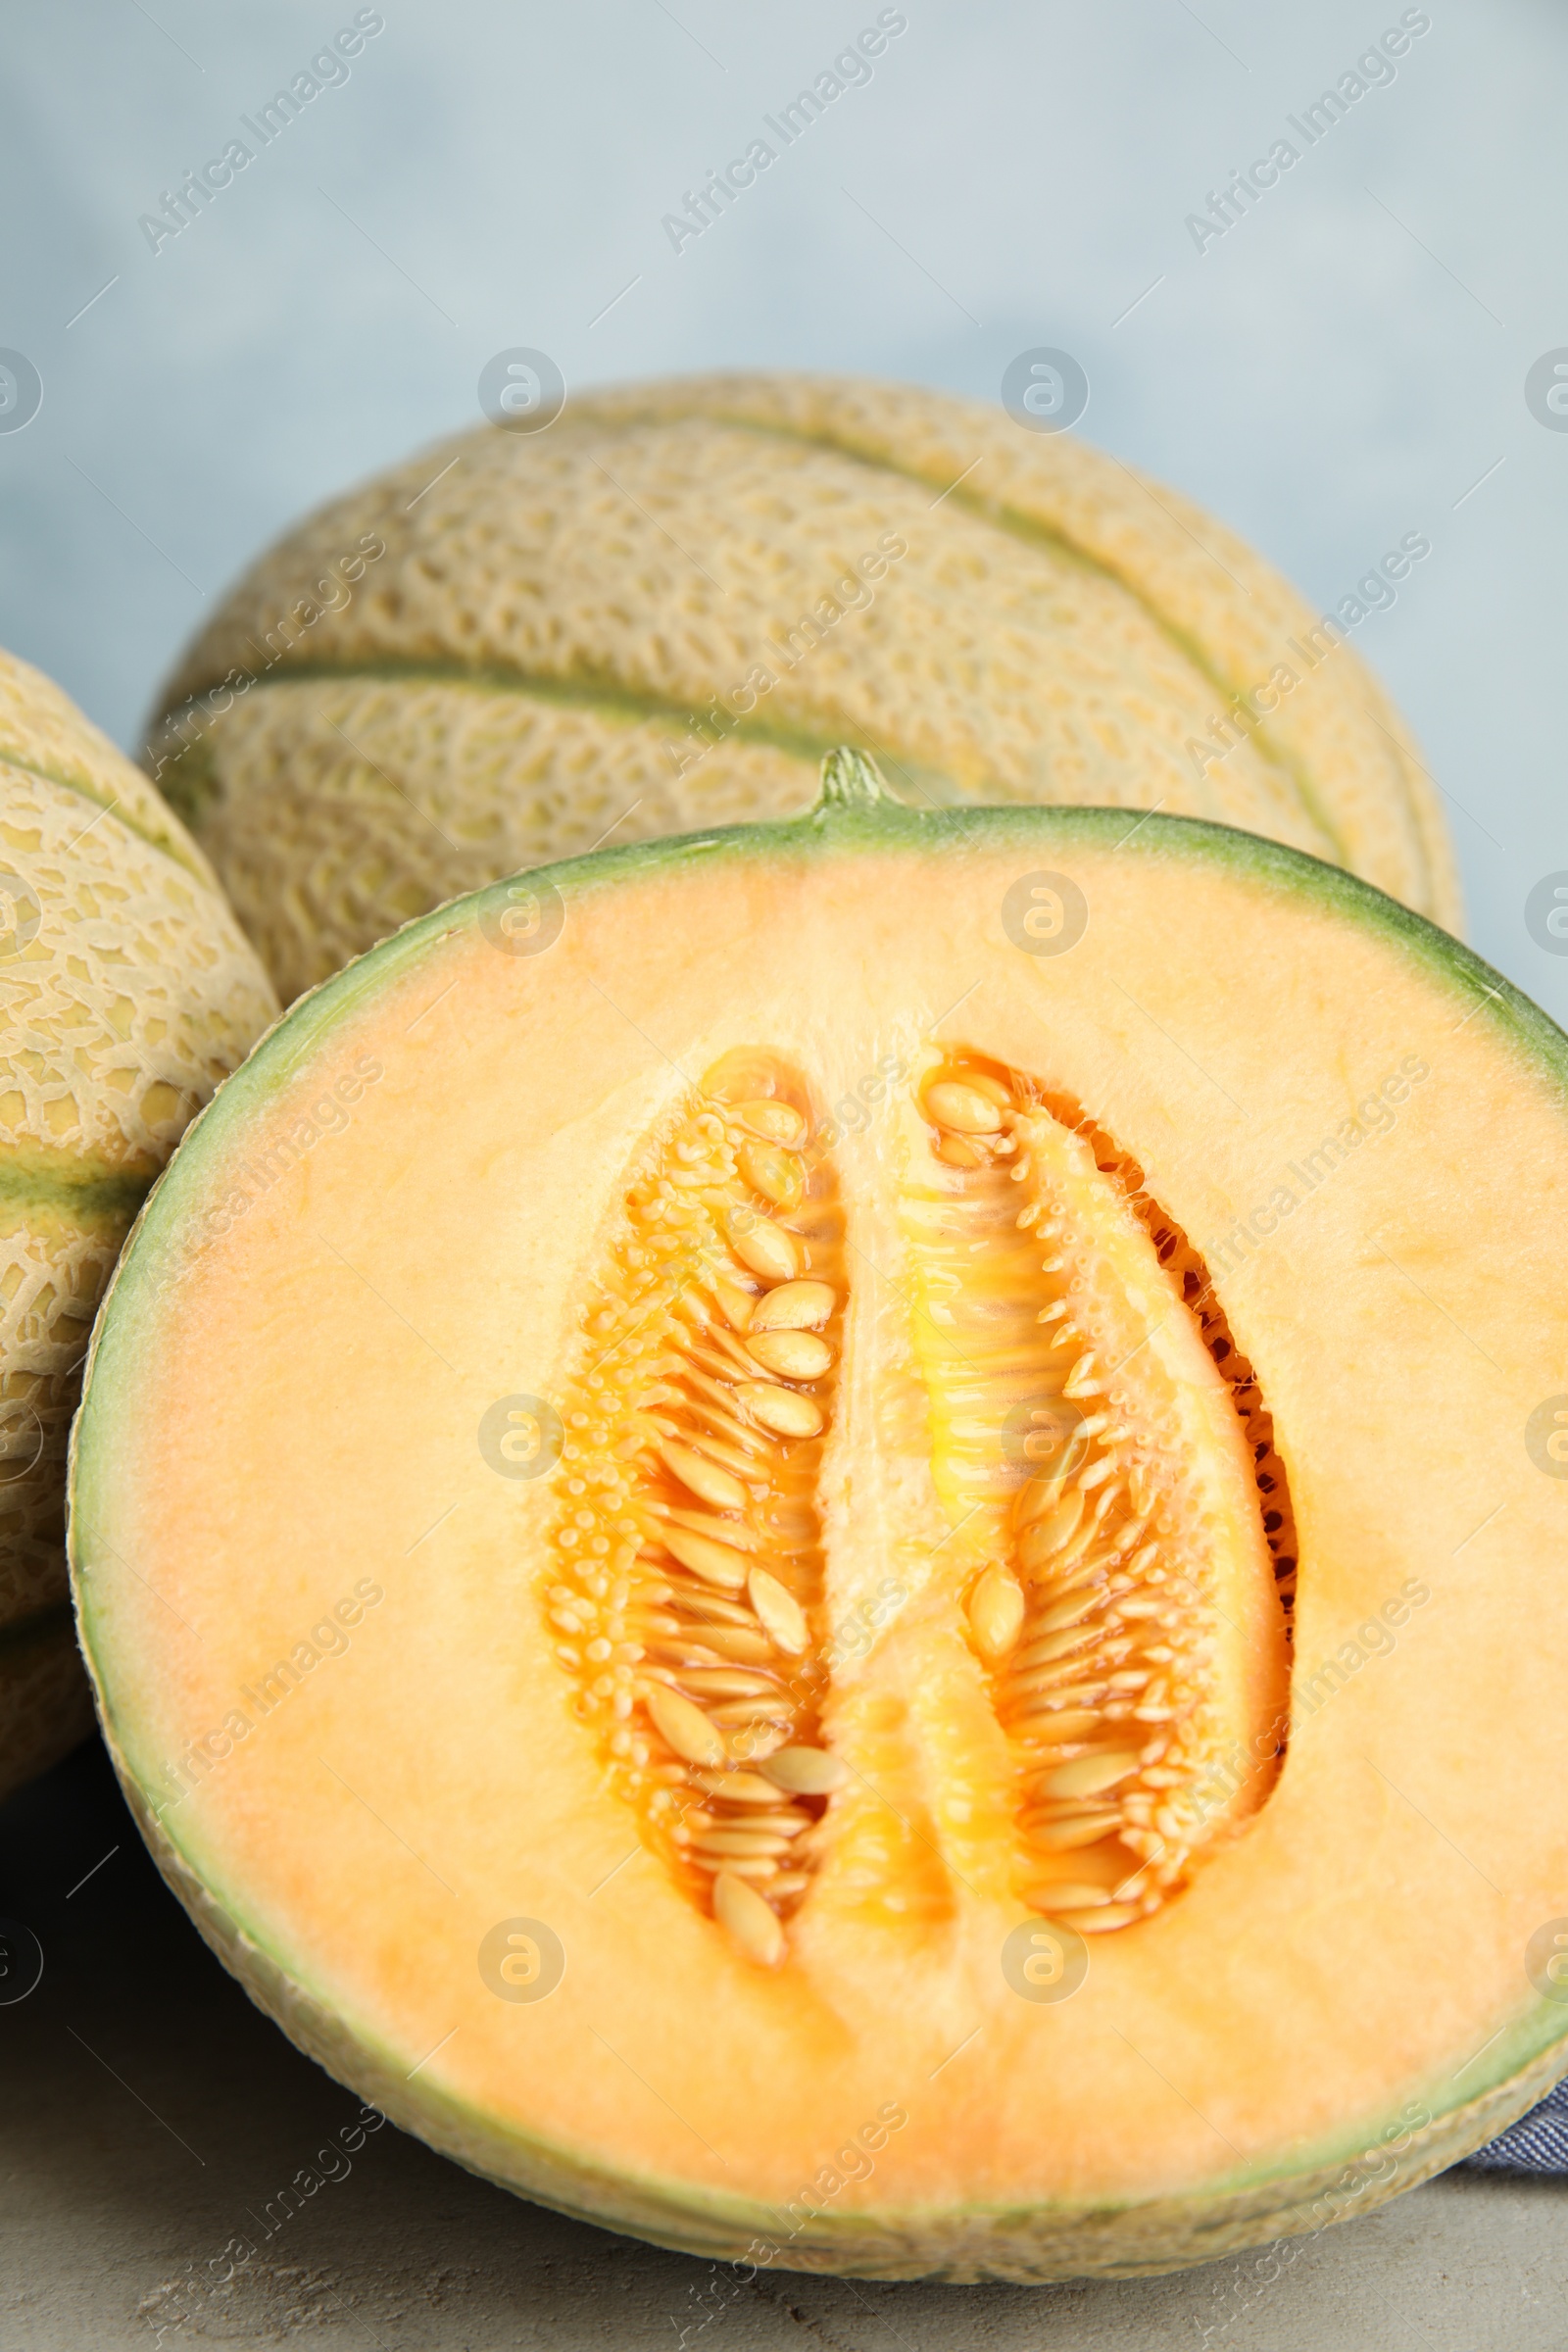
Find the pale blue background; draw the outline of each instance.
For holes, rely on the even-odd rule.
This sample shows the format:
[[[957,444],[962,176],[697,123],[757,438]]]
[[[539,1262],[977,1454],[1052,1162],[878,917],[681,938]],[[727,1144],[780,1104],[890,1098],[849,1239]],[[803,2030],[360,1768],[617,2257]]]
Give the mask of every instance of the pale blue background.
[[[476,375],[498,347],[538,345],[573,383],[733,363],[880,371],[994,398],[1006,361],[1031,344],[1069,348],[1093,380],[1085,434],[1195,495],[1269,553],[1319,604],[1334,601],[1405,530],[1425,530],[1435,552],[1356,640],[1404,703],[1451,804],[1479,947],[1566,1020],[1568,965],[1529,941],[1521,912],[1531,883],[1568,861],[1563,738],[1568,441],[1529,416],[1522,379],[1539,353],[1568,341],[1568,23],[1544,0],[1431,0],[1432,31],[1239,226],[1200,256],[1183,218],[1400,16],[1399,5],[1158,0],[907,0],[908,30],[715,227],[675,256],[659,223],[705,170],[727,160],[877,12],[875,0],[803,0],[790,7],[654,0],[388,0],[385,30],[190,230],[153,257],[135,221],[185,170],[214,153],[356,10],[198,0],[73,0],[72,6],[4,8],[2,344],[25,351],[45,378],[44,408],[24,432],[0,436],[0,640],[54,673],[120,741],[132,743],[160,674],[237,568],[304,507],[476,415]]]

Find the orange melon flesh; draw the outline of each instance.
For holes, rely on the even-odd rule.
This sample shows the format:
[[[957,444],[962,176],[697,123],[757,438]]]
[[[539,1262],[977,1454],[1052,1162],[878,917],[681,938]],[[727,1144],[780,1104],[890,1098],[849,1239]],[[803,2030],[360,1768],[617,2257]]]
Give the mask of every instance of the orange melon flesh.
[[[804,820],[608,853],[527,878],[564,917],[544,953],[511,953],[505,885],[423,918],[303,1002],[198,1121],[141,1221],[99,1328],[74,1455],[73,1554],[82,1634],[117,1763],[156,1854],[215,1946],[300,2044],[405,2125],[519,2191],[671,2244],[794,2267],[1027,2278],[1169,2267],[1358,2210],[1479,2145],[1568,2066],[1568,2014],[1526,1972],[1531,1936],[1567,1907],[1565,1485],[1536,1466],[1526,1426],[1561,1387],[1568,1341],[1568,1047],[1544,1019],[1456,944],[1351,878],[1249,835],[1106,811],[1015,809],[919,816],[859,792]],[[1244,1464],[1180,1274],[1171,1274],[1167,1431],[1200,1487],[1235,1625],[1208,1667],[1246,1792],[1151,1914],[1083,1939],[1088,1975],[1060,2000],[1018,1989],[1016,1937],[1054,1916],[1020,1892],[996,1693],[965,1611],[986,1554],[956,1535],[954,1415],[910,1252],[913,1195],[991,1180],[943,1161],[921,1085],[953,1074],[1026,1073],[1036,1105],[1071,1105],[1129,1155],[1160,1215],[1126,1224],[1109,1317],[1178,1229],[1267,1408],[1299,1555],[1292,1665]],[[633,1182],[710,1070],[759,1052],[805,1086],[845,1210],[826,1431],[814,1479],[814,1657],[829,1662],[806,1731],[848,1764],[774,1966],[746,1955],[662,1847],[548,1619],[569,1460],[535,1478],[498,1474],[493,1414],[573,1407]],[[1088,923],[1062,953],[1036,954],[1008,892],[1066,875]],[[547,1998],[498,1997],[498,1949],[522,1984],[564,1965]],[[1014,1574],[1001,1503],[990,1550]]]

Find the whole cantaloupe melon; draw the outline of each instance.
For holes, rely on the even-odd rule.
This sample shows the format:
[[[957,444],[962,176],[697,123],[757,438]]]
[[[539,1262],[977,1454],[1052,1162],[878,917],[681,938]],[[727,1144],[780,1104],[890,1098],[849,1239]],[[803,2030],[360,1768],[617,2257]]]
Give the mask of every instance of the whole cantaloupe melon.
[[[1568,1348],[1568,1040],[1466,949],[1355,878],[1236,829],[1089,808],[911,812],[840,753],[812,815],[604,852],[456,902],[404,930],[296,1006],[196,1125],[140,1224],[99,1323],[73,1459],[72,1547],[82,1631],[118,1770],[161,1866],[223,1959],[302,2046],[400,2122],[494,2180],[612,2227],[754,2266],[1023,2279],[1169,2268],[1351,2216],[1467,2153],[1532,2103],[1568,2065],[1564,1657],[1567,1487],[1549,1457]]]
[[[276,1012],[272,991],[199,853],[143,775],[36,669],[0,653],[0,1794],[68,1749],[92,1720],[67,1599],[63,1520],[65,1445],[94,1315],[119,1250],[143,1198],[190,1119]]]
[[[1355,654],[1250,549],[1190,503],[1070,436],[1030,433],[1000,410],[924,390],[829,376],[716,375],[587,395],[535,435],[485,427],[427,451],[319,511],[257,564],[180,662],[163,697],[147,756],[153,774],[204,846],[285,1000],[445,897],[550,858],[708,824],[782,815],[809,805],[826,746],[851,741],[874,752],[894,791],[915,806],[1068,802],[1220,818],[1341,863],[1451,929],[1460,914],[1450,850],[1436,797],[1398,716]]]

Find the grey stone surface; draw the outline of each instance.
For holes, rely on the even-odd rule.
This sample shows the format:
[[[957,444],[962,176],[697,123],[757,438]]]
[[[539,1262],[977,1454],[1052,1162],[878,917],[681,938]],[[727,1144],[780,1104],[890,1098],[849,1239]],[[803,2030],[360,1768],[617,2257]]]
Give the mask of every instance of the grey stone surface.
[[[498,2352],[501,2347],[612,2347],[614,2352],[769,2352],[792,2345],[857,2352],[1094,2352],[1188,2345],[1219,2352],[1556,2352],[1568,2343],[1568,2182],[1456,2173],[1304,2244],[1282,2266],[1251,2256],[1171,2278],[1036,2288],[890,2285],[762,2273],[755,2280],[557,2217],[473,2179],[387,2125],[287,2220],[277,2194],[358,2112],[358,2102],[290,2047],[210,1956],[152,1870],[95,1743],[0,1811],[0,1911],[30,1926],[45,1948],[45,1976],[31,1995],[0,2008],[0,2352],[101,2352],[220,2342],[244,2349],[317,2338],[350,2352]],[[256,2250],[236,2263],[231,2240]]]

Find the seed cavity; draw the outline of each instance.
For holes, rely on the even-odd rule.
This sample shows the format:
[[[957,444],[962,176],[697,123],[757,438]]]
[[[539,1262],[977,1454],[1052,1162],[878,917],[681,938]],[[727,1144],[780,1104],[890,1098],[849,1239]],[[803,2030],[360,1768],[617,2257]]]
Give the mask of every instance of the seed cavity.
[[[913,1186],[906,1213],[923,1310],[922,1354],[930,1387],[934,1473],[956,1534],[975,1563],[965,1611],[1015,1770],[1015,1890],[1028,1905],[1092,1933],[1112,1932],[1152,1914],[1186,1883],[1196,1856],[1240,1827],[1270,1790],[1282,1745],[1295,1546],[1285,1475],[1254,1374],[1236,1349],[1198,1255],[1107,1135],[1023,1075],[961,1053],[928,1072],[918,1098],[928,1143],[927,1179]],[[1228,1388],[1230,1412],[1209,1409]]]
[[[817,1637],[823,1567],[816,1498],[822,1445],[831,1425],[845,1291],[841,1214],[832,1162],[810,1145],[811,1113],[804,1078],[779,1056],[747,1051],[718,1063],[653,1135],[617,1204],[585,1311],[569,1396],[544,1605],[581,1722],[598,1728],[612,1781],[675,1879],[751,1961],[771,1968],[786,1955],[785,1924],[810,1886],[816,1858],[811,1839],[844,1770],[819,1742],[825,1677]]]
[[[897,1110],[911,1155],[898,1182],[917,1366],[927,1389],[931,1475],[951,1531],[936,1553],[1003,1743],[1007,1792],[986,1819],[1010,1826],[1009,1885],[1023,1903],[1091,1935],[1121,1931],[1155,1913],[1267,1797],[1282,1747],[1296,1540],[1285,1469],[1255,1371],[1239,1351],[1200,1257],[1112,1137],[1027,1075],[960,1050],[932,1062]],[[585,1285],[540,1605],[579,1721],[599,1742],[610,1779],[674,1882],[752,1964],[775,1968],[838,1823],[871,1822],[846,1855],[845,1886],[886,1882],[886,1911],[913,1930],[929,1910],[907,1873],[941,1868],[930,1840],[906,1856],[892,1798],[912,1754],[903,1701],[883,1697],[883,1744],[854,1747],[857,1776],[823,1742],[829,1682],[820,1494],[823,1452],[838,1424],[847,1282],[844,1221],[834,1161],[817,1142],[807,1077],[780,1054],[749,1050],[725,1057],[659,1122],[626,1178]],[[937,1811],[952,1824],[973,1816],[969,1764],[956,1755]]]

